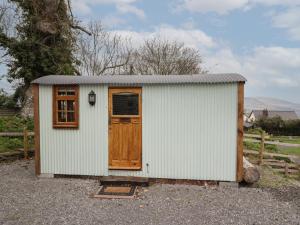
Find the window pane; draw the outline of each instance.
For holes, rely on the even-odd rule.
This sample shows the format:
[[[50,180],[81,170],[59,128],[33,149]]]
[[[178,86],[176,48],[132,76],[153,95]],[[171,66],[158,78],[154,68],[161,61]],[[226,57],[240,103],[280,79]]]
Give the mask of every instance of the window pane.
[[[67,93],[67,95],[72,96],[76,95],[75,94],[75,90],[68,90]]]
[[[75,101],[73,100],[68,100],[67,103],[67,110],[69,111],[73,111],[75,108]]]
[[[67,112],[67,121],[70,122],[75,122],[75,113],[73,112]]]
[[[59,100],[57,101],[58,105],[58,110],[65,110],[66,108],[66,101],[64,100]]]
[[[139,98],[138,94],[132,93],[121,93],[117,94],[113,94],[113,115],[137,115],[139,114],[138,109],[138,102]]]
[[[73,87],[61,87],[59,88],[58,89],[58,95],[60,96],[64,96],[68,95],[69,96],[73,96],[75,95],[75,91]]]
[[[61,96],[65,96],[66,94],[66,90],[63,89],[59,89],[58,91],[58,95]]]
[[[65,112],[61,111],[63,112],[58,112],[58,122],[66,122],[66,116]]]

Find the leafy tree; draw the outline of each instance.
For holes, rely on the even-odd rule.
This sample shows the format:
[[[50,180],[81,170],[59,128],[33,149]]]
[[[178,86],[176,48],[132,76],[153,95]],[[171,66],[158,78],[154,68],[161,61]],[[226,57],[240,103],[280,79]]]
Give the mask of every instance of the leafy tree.
[[[261,128],[269,133],[276,135],[282,135],[286,136],[290,135],[292,136],[297,135],[295,136],[300,136],[300,120],[287,120],[285,121],[283,120],[279,117],[274,117],[272,118],[263,118],[257,121],[255,124],[256,127],[261,127]]]
[[[14,100],[13,96],[8,95],[3,89],[0,89],[0,108],[15,108],[16,106],[16,102]]]
[[[9,61],[6,63],[8,67],[8,81],[19,81],[21,89],[15,92],[22,96],[29,86],[31,81],[39,77],[51,74],[76,74],[76,65],[78,62],[73,54],[75,46],[75,31],[71,28],[81,29],[74,20],[72,15],[70,6],[68,1],[64,0],[6,0],[14,6],[15,15],[21,15],[17,19],[15,28],[16,34],[12,36],[6,32],[6,27],[1,22],[0,29],[0,46],[5,50],[9,57]],[[6,14],[1,17],[5,18]]]

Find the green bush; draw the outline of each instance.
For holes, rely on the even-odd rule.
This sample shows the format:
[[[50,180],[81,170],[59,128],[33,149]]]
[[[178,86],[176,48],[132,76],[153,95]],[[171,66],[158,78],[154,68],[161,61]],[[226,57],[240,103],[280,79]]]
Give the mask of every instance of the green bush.
[[[0,117],[0,132],[19,132],[23,131],[24,127],[27,127],[28,130],[33,131],[34,125],[33,119],[31,118],[24,118],[17,116],[10,116],[6,117]]]
[[[19,148],[23,148],[23,138],[21,137],[14,138],[6,137],[0,137],[0,152],[4,152],[17,149]]]
[[[255,123],[255,127],[258,127],[263,129],[264,130],[268,133],[270,133],[274,135],[291,136],[300,136],[300,120],[289,120],[285,121],[283,120],[279,117],[275,117],[271,118],[263,118],[259,120]]]

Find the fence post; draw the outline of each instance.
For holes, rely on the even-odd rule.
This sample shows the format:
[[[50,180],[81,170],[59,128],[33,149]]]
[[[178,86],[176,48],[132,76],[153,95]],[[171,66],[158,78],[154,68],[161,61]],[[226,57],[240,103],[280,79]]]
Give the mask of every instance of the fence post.
[[[29,148],[28,143],[28,131],[26,127],[25,126],[23,133],[23,137],[24,153],[24,157],[25,159],[29,159],[28,154],[28,146]]]
[[[265,146],[265,131],[262,131],[261,134],[261,144],[259,154],[259,165],[262,165],[263,161],[263,154]]]
[[[288,169],[288,164],[289,163],[285,162],[285,171],[284,169],[285,173],[285,176],[288,176],[289,168]]]

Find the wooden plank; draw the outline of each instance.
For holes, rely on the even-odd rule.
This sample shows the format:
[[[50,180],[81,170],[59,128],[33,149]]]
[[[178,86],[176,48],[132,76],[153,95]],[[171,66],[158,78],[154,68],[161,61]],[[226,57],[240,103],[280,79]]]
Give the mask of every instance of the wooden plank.
[[[36,175],[40,175],[41,171],[40,158],[40,132],[39,113],[39,85],[37,84],[33,84],[33,91],[34,109],[34,125],[35,141],[34,139],[35,145],[35,171]]]
[[[20,137],[24,136],[24,133],[22,132],[0,132],[0,137]],[[34,136],[34,132],[28,132],[28,136]]]
[[[142,165],[142,124],[142,115],[141,88],[118,88],[112,87],[114,88],[109,88],[109,169],[139,170],[141,169]],[[138,111],[139,111],[138,115],[113,115],[113,94],[124,93],[122,92],[138,94],[139,97],[138,102],[139,106]]]
[[[237,182],[238,182],[242,181],[243,177],[243,125],[244,105],[244,83],[238,83],[238,89],[237,98],[238,102],[237,123],[237,155],[236,178]]]
[[[261,139],[261,135],[252,134],[248,134],[246,133],[245,132],[244,137],[254,138]],[[265,139],[269,139],[271,137],[269,135],[265,135]]]
[[[24,157],[27,161],[29,159],[28,154],[28,147],[29,149],[28,142],[28,132],[27,128],[24,128],[24,134],[23,141],[24,153]]]
[[[265,147],[265,133],[266,132],[262,131],[261,136],[261,140],[259,154],[259,164],[260,166],[263,162],[263,154]]]

